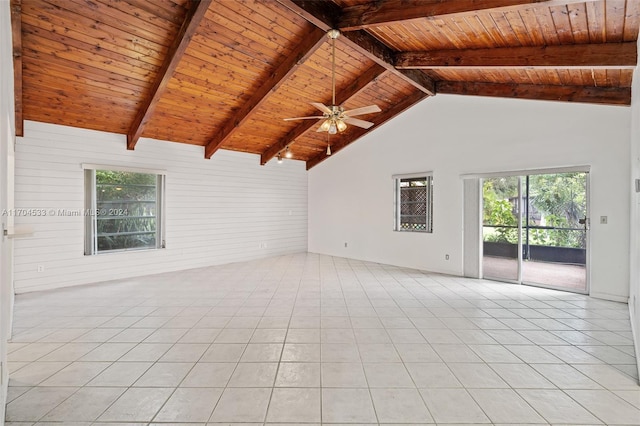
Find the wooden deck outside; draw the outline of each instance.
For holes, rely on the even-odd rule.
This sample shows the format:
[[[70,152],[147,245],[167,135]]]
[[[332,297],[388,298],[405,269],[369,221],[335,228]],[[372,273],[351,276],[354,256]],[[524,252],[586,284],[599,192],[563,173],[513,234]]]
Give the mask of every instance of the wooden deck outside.
[[[525,261],[523,264],[523,282],[529,284],[538,284],[544,287],[552,287],[569,291],[585,293],[587,291],[586,284],[586,270],[585,266],[533,261]],[[494,278],[509,279],[515,280],[517,276],[517,264],[516,259],[503,258],[491,256],[483,256],[483,275],[488,279]]]

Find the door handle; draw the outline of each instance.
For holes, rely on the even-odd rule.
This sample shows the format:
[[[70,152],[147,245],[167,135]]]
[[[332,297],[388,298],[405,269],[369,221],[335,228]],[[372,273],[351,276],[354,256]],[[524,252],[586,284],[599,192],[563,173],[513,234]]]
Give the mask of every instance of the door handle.
[[[584,226],[585,231],[588,230],[589,223],[589,219],[587,217],[579,219],[579,224],[585,225]]]

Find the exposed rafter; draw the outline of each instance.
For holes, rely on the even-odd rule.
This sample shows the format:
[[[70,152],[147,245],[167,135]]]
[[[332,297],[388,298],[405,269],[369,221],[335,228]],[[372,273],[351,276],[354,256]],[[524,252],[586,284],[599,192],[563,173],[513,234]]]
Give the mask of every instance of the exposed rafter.
[[[429,95],[418,91],[405,98],[400,102],[396,104],[392,108],[388,109],[377,115],[371,120],[375,122],[375,128],[390,120],[396,116],[425,98]],[[351,137],[347,140],[340,141],[340,142],[331,144],[331,149],[334,154],[350,144],[354,142],[365,134],[369,132],[367,129],[357,128],[350,134]],[[324,152],[323,152],[306,162],[306,168],[308,170],[330,157]]]
[[[557,101],[617,105],[631,105],[631,89],[623,87],[595,87],[548,85],[513,84],[468,82],[441,81],[437,83],[438,93],[465,95],[529,99]]]
[[[640,25],[640,0],[197,0],[169,0],[170,5],[147,0],[4,0],[12,13],[12,34],[14,41],[17,132],[33,121],[121,134],[131,149],[143,137],[193,145],[208,158],[222,148],[256,155],[262,164],[273,161],[278,154],[314,165],[325,158],[317,155],[327,149],[327,140],[317,132],[319,111],[306,104],[307,99],[342,105],[345,110],[376,104],[382,112],[364,117],[375,125],[400,102],[410,102],[434,93],[553,100],[611,105],[628,105],[637,56],[635,43]],[[298,67],[303,55],[324,42],[327,29],[343,30],[337,44],[338,69],[334,68],[334,56],[312,54]],[[342,133],[329,136],[334,153],[367,132],[353,120]],[[338,74],[338,91],[322,90],[325,81]],[[352,14],[362,21],[362,27],[341,27]],[[314,116],[310,120],[284,121],[284,117]],[[336,100],[328,102],[334,91]]]
[[[434,82],[427,75],[420,71],[412,70],[397,70],[394,65],[394,56],[395,52],[369,34],[364,31],[345,32],[343,39],[354,49],[427,94],[435,95]],[[335,28],[336,24],[336,18],[340,16],[341,12],[340,8],[333,3],[328,1],[324,2],[304,0],[277,0],[277,1],[324,31]]]
[[[404,69],[472,68],[529,69],[562,68],[567,69],[574,68],[597,69],[634,69],[637,62],[637,42],[631,42],[621,43],[586,44],[528,47],[512,47],[488,49],[480,49],[448,50],[417,52],[405,52],[396,54],[396,67]]]
[[[374,65],[362,74],[354,81],[347,86],[339,90],[336,99],[337,104],[341,105],[347,102],[371,84],[375,82],[380,75],[386,70],[378,65]],[[261,156],[261,164],[264,165],[284,149],[294,143],[295,139],[301,136],[316,125],[319,121],[306,120],[290,131],[280,140],[275,144],[268,148]]]
[[[363,4],[344,8],[338,22],[338,28],[344,31],[351,31],[363,29],[373,26],[387,25],[419,18],[438,19],[455,15],[468,14],[490,9],[497,12],[517,11],[534,7],[563,5],[589,2],[597,0],[485,0],[481,1],[473,0],[438,1],[412,0],[378,0]]]
[[[396,52],[393,51],[365,31],[357,31],[353,32],[348,32],[344,34],[343,40],[353,48],[359,51],[370,59],[377,63],[420,90],[431,96],[435,95],[435,90],[434,81],[422,71],[418,70],[399,70],[394,66]]]
[[[340,7],[329,1],[307,0],[276,0],[284,6],[288,8],[309,22],[324,31],[337,28],[337,24],[342,11]]]
[[[13,54],[14,88],[15,122],[15,136],[24,136],[23,102],[22,81],[22,35],[21,12],[22,5],[20,0],[11,0],[11,10],[12,40]]]
[[[186,16],[172,44],[168,50],[162,65],[159,70],[156,78],[147,97],[143,102],[127,134],[127,149],[133,150],[142,134],[147,123],[151,118],[157,104],[160,100],[166,89],[168,84],[174,73],[201,21],[204,17],[212,1],[213,0],[190,0],[190,6]]]
[[[314,28],[293,51],[284,60],[252,95],[249,100],[245,103],[223,127],[208,143],[205,148],[205,157],[209,158],[234,134],[238,127],[248,119],[252,112],[256,110],[267,98],[270,93],[278,89],[290,75],[316,51],[326,40],[326,34],[322,29]]]

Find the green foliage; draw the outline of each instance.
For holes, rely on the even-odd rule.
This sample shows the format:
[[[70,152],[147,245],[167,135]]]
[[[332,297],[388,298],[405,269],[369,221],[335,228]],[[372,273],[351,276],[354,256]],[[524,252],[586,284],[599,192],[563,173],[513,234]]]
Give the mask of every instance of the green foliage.
[[[133,248],[156,247],[156,194],[157,176],[152,174],[101,170],[96,170],[96,192],[98,216],[97,222],[98,240],[98,250],[101,251]]]
[[[495,225],[505,225],[505,227],[500,227],[494,228],[494,233],[487,236],[487,241],[498,242],[506,242],[514,244],[518,242],[517,231],[517,218],[513,215],[511,203],[507,200],[496,200],[490,216],[491,223]]]
[[[570,173],[539,175],[530,175],[529,180],[529,204],[530,216],[527,221],[531,227],[539,225],[551,228],[571,228],[579,230],[563,229],[529,229],[529,244],[550,246],[582,248],[586,248],[586,235],[581,230],[583,226],[578,221],[586,216],[586,193],[584,173]],[[483,195],[484,203],[483,220],[485,225],[503,226],[517,226],[517,217],[512,213],[513,207],[510,200],[517,199],[518,185],[516,178],[486,179],[483,185]],[[495,228],[485,227],[484,241],[518,243],[517,228]],[[538,223],[533,220],[533,213],[539,213],[542,223]]]
[[[493,179],[484,181],[483,188],[484,197],[483,214],[483,223],[486,225],[503,226],[505,227],[486,228],[484,240],[491,242],[501,242],[517,244],[518,240],[517,231],[517,218],[513,213],[511,204],[506,193],[513,192],[513,188],[509,184],[508,179]]]
[[[546,226],[557,228],[567,228],[582,229],[583,225],[578,221],[586,216],[586,180],[582,172],[541,175],[530,175],[530,194],[531,204],[543,214]],[[532,239],[530,234],[530,243],[563,247],[586,248],[586,234],[581,231],[575,231],[563,229],[551,229],[549,230],[540,230],[534,235],[541,240]]]

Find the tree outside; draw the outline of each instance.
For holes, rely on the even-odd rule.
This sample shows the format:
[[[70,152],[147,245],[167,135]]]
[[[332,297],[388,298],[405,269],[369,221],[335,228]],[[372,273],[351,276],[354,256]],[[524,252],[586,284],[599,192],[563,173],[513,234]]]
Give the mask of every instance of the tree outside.
[[[147,248],[156,247],[157,211],[157,175],[141,173],[102,170],[96,170],[96,198],[98,251],[120,250],[135,248]]]
[[[586,180],[582,172],[536,175],[529,175],[529,196],[523,195],[523,206],[528,200],[529,208],[529,245],[535,245],[578,248],[586,249],[586,235],[579,221],[586,216]],[[485,234],[484,241],[518,244],[517,226],[518,182],[517,177],[486,179],[483,184],[483,222],[485,226]],[[527,192],[524,183],[523,191]],[[485,225],[493,225],[493,229]],[[527,228],[524,222],[522,228]]]
[[[509,177],[509,178],[488,179],[483,182],[483,221],[484,225],[492,225],[495,227],[485,227],[484,234],[484,240],[490,242],[498,242],[516,244],[518,243],[517,215],[515,207],[510,200],[517,199],[518,189],[518,178]]]

